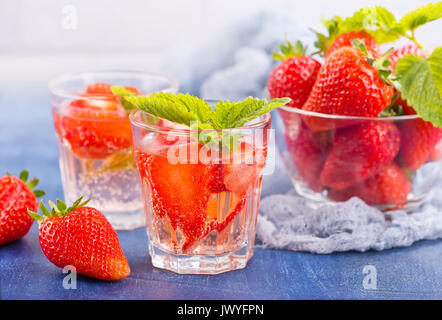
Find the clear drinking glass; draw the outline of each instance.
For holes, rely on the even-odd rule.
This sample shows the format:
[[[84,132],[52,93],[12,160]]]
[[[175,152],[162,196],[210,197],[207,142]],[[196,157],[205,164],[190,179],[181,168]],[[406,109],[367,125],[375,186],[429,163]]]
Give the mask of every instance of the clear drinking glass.
[[[210,147],[197,142],[197,135],[221,135],[221,131],[210,130],[192,131],[188,128],[155,117],[139,110],[132,113],[130,117],[134,136],[135,157],[141,178],[150,254],[153,266],[178,273],[213,274],[244,268],[253,254],[254,243],[263,169],[266,159],[271,116],[268,114],[238,129],[223,130],[222,137],[235,136],[236,143],[228,144],[215,144]]]
[[[301,195],[308,199],[320,202],[346,201],[352,197],[359,197],[368,204],[375,206],[384,211],[399,209],[411,210],[421,203],[440,177],[442,165],[442,129],[436,127],[415,115],[407,115],[381,118],[377,117],[362,117],[331,115],[301,110],[296,108],[283,107],[278,110],[275,120],[277,145],[285,165],[289,172],[296,190]]]
[[[109,91],[110,85],[124,86],[130,88],[143,95],[159,91],[177,93],[178,87],[175,81],[160,75],[138,72],[91,72],[65,75],[50,81],[51,102],[54,124],[58,139],[60,168],[65,200],[67,203],[72,202],[82,196],[91,199],[90,204],[103,212],[114,228],[126,230],[144,226],[144,218],[139,175],[134,162],[132,136],[128,115],[119,102],[117,97]]]

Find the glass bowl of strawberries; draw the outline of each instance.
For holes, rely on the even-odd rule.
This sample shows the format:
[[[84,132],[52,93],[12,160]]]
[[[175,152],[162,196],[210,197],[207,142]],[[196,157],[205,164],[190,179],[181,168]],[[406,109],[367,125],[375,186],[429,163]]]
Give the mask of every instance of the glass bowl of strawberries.
[[[307,198],[320,201],[345,201],[353,197],[358,197],[370,205],[376,206],[383,210],[402,208],[413,208],[422,201],[440,177],[442,150],[442,129],[437,128],[415,115],[411,115],[382,118],[331,116],[283,106],[278,112],[276,123],[276,134],[279,150],[286,167],[290,174],[297,192]],[[312,120],[331,124],[331,128],[327,130],[316,130],[308,125]]]
[[[277,144],[284,163],[290,174],[297,192],[308,199],[319,201],[345,201],[353,197],[358,197],[367,203],[385,211],[401,208],[412,209],[421,203],[439,179],[442,165],[442,106],[440,81],[442,58],[442,48],[426,49],[416,40],[414,30],[421,25],[438,18],[420,19],[427,13],[441,8],[442,4],[431,4],[410,12],[398,21],[384,8],[363,8],[352,16],[344,19],[337,17],[324,22],[329,34],[325,35],[317,33],[319,40],[315,43],[322,58],[317,59],[307,55],[305,47],[299,42],[293,44],[289,42],[280,46],[280,52],[273,57],[282,61],[270,74],[267,86],[270,98],[290,97],[292,102],[275,112],[275,121]],[[382,51],[380,44],[395,41],[407,37],[408,44]],[[367,21],[383,18],[388,17],[388,27],[383,24],[367,25]]]

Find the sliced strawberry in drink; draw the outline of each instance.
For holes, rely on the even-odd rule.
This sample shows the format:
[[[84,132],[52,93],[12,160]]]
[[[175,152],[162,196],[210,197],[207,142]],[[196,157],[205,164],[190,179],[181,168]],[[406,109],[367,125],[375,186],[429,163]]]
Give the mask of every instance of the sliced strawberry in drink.
[[[232,209],[225,219],[216,223],[216,230],[219,232],[223,231],[235,218],[242,210],[244,208],[247,201],[247,194],[243,194],[243,195],[238,197],[236,202],[232,205]]]
[[[156,215],[167,215],[174,229],[180,229],[185,236],[187,240],[199,240],[204,234],[206,230],[207,216],[206,211],[210,195],[209,186],[210,181],[209,176],[208,166],[201,164],[171,164],[166,157],[158,156],[152,156],[148,162],[142,162],[139,160],[149,158],[141,151],[137,151],[136,159],[140,171],[145,171],[145,175],[148,179],[152,193],[152,198],[156,203],[153,208]]]
[[[66,141],[68,142],[74,154],[78,157],[83,158],[102,159],[116,152],[122,151],[131,147],[132,143],[132,137],[129,120],[124,109],[110,90],[111,85],[103,83],[95,83],[87,86],[86,93],[82,94],[85,98],[72,101],[67,107],[64,115],[54,112],[54,122],[57,133]],[[127,87],[135,93],[139,92],[136,88]],[[102,96],[95,98],[91,97],[95,95],[108,95],[108,98]]]
[[[120,114],[112,112],[105,113],[89,108],[84,108],[70,107],[68,110],[68,115],[61,115],[54,112],[54,123],[58,134],[64,138],[69,143],[72,150],[75,155],[82,158],[102,159],[116,152],[127,149],[131,146],[132,142],[130,123],[124,113]]]
[[[211,187],[212,192],[217,192],[230,191],[239,194],[245,193],[250,186],[257,180],[265,164],[265,154],[266,150],[258,150],[252,145],[246,142],[242,142],[240,146],[240,151],[222,158],[220,164],[213,165],[212,172],[213,181]]]
[[[221,233],[227,226],[231,224],[238,215],[244,208],[248,198],[246,193],[240,196],[233,193],[222,192],[217,195],[212,195],[208,203],[206,212],[207,216],[207,220],[206,229],[201,238],[207,236],[210,232],[215,231],[219,233],[217,241],[221,241],[221,243],[226,235],[222,236]],[[188,239],[182,246],[183,251],[187,251],[193,247],[196,243],[197,239]],[[230,204],[226,215],[222,216],[223,208],[221,207],[228,205],[229,202]]]

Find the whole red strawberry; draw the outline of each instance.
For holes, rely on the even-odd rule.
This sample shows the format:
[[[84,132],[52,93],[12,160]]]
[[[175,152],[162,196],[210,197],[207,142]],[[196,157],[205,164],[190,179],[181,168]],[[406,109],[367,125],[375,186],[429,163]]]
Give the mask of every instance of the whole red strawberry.
[[[440,140],[435,146],[430,153],[430,155],[428,161],[437,161],[441,159],[442,157],[442,140]]]
[[[372,55],[375,59],[379,57],[383,54],[379,45],[373,37],[364,31],[357,32],[353,31],[351,32],[343,33],[336,38],[328,50],[326,51],[325,56],[326,60],[331,54],[331,53],[343,47],[352,47],[352,40],[359,40],[363,41],[367,49]]]
[[[394,72],[397,62],[401,57],[405,55],[410,54],[422,57],[424,57],[424,53],[422,49],[418,47],[415,43],[411,43],[403,46],[395,50],[388,56],[388,60],[391,64],[387,68],[393,72]]]
[[[397,124],[401,134],[401,146],[399,154],[401,163],[407,168],[411,170],[418,170],[430,157],[430,155],[442,137],[442,128],[434,127],[432,123],[419,118],[415,119],[412,119],[400,121]]]
[[[345,201],[352,197],[358,197],[365,201],[368,205],[395,205],[395,207],[403,206],[411,189],[411,183],[407,175],[404,170],[393,162],[383,167],[383,168],[376,174],[361,183],[343,190],[338,190],[330,189],[328,195],[330,199],[337,201]]]
[[[19,178],[10,175],[2,177],[0,177],[0,245],[2,245],[19,239],[27,234],[34,220],[27,213],[28,210],[38,210],[38,204],[37,197],[43,196],[44,192],[40,190],[32,191],[38,183],[38,179],[35,178],[28,182],[27,181],[29,174],[27,171],[22,171]]]
[[[360,50],[353,47],[343,47],[333,52],[326,60],[319,71],[317,78],[309,97],[303,107],[303,110],[328,114],[369,117],[375,117],[386,107],[390,104],[393,94],[393,87],[384,82],[379,73],[379,71],[374,65],[373,60]],[[314,130],[328,130],[336,127],[343,126],[343,123],[336,123],[332,120],[324,118],[306,116],[304,121]]]
[[[399,151],[400,141],[400,133],[394,124],[386,121],[371,121],[356,125],[339,129],[336,131],[331,149],[328,155],[321,173],[320,178],[322,184],[329,187],[340,190],[346,188],[362,181],[374,175],[385,165],[392,161]]]
[[[280,46],[282,53],[277,53],[272,56],[278,60],[282,60],[282,63],[275,68],[271,73],[268,80],[267,87],[271,98],[277,98],[288,97],[293,100],[288,105],[292,107],[301,108],[307,99],[314,84],[316,77],[321,65],[318,61],[310,57],[305,56],[305,49],[299,41],[298,41],[294,47],[288,40],[287,44]]]
[[[70,265],[76,268],[77,273],[101,280],[120,280],[130,275],[130,269],[126,258],[120,246],[117,234],[108,221],[101,212],[91,207],[84,207],[88,201],[82,202],[80,197],[69,209],[64,202],[58,200],[56,205],[50,201],[51,212],[41,202],[40,207],[43,217],[30,211],[30,215],[39,222],[40,228],[39,238],[41,249],[50,262],[61,268]]]
[[[289,155],[296,169],[299,176],[308,187],[317,192],[321,192],[324,188],[320,181],[320,176],[327,154],[332,136],[332,132],[328,131],[319,132],[311,131],[303,122],[301,118],[296,114],[298,121],[290,121],[290,126],[285,128],[284,137]],[[291,118],[289,112],[287,112],[287,118]],[[287,111],[280,110],[282,114]]]
[[[395,67],[398,61],[401,57],[405,55],[410,54],[422,57],[425,57],[423,50],[414,43],[410,43],[399,48],[395,50],[389,55],[387,59],[390,63],[387,69],[394,73]],[[393,104],[401,106],[405,115],[417,114],[413,107],[408,105],[406,100],[403,100],[399,92],[395,91],[396,98]]]

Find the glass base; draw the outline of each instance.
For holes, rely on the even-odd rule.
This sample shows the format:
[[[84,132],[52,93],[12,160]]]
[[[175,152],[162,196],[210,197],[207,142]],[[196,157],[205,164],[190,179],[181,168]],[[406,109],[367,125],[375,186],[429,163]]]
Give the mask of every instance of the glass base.
[[[136,211],[130,212],[108,212],[104,211],[103,214],[111,224],[115,230],[131,230],[142,227],[145,227],[145,219],[144,214],[142,209]]]
[[[180,274],[216,274],[245,268],[249,259],[253,256],[253,246],[245,246],[235,251],[217,255],[189,255],[175,254],[165,251],[150,243],[149,244],[149,252],[151,256],[153,266]]]
[[[340,203],[335,201],[328,198],[325,191],[318,193],[313,191],[309,188],[302,182],[297,181],[296,179],[292,179],[293,184],[296,192],[301,196],[307,199],[312,206],[317,206],[326,203],[331,204]],[[415,195],[411,192],[408,196],[408,198],[404,206],[398,207],[394,204],[388,205],[372,205],[376,208],[385,213],[399,209],[407,212],[411,212],[415,209],[421,205],[428,193],[429,192],[422,193],[419,197]]]

